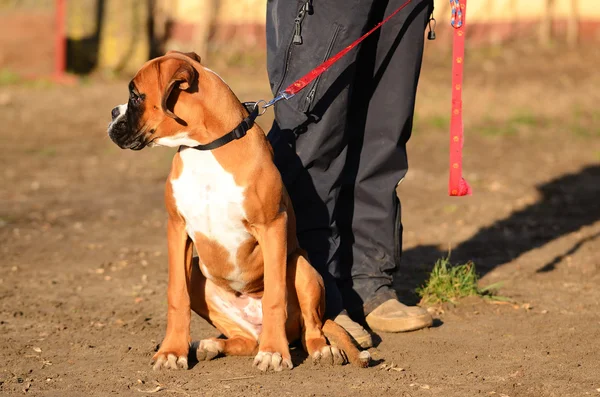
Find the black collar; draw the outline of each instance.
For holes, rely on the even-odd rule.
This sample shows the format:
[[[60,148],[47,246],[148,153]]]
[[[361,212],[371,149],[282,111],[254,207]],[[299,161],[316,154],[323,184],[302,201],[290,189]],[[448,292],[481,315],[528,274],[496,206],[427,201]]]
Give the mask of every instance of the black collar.
[[[249,116],[244,119],[238,126],[228,133],[209,143],[191,147],[191,148],[199,150],[212,150],[218,148],[243,137],[246,135],[247,131],[253,127],[255,119],[259,114],[259,106],[254,102],[245,102],[243,105],[249,113]]]

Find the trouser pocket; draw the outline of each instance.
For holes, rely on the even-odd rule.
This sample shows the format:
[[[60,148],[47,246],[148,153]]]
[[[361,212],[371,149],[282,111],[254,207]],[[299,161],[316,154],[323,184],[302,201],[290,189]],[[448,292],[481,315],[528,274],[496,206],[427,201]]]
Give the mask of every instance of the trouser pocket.
[[[299,3],[298,9],[291,28],[291,36],[288,42],[287,49],[284,54],[283,59],[283,66],[279,70],[281,71],[279,81],[275,82],[271,81],[272,87],[278,87],[273,92],[275,95],[285,88],[283,85],[286,81],[290,67],[296,60],[298,50],[295,47],[304,45],[304,41],[302,35],[302,30],[304,21],[308,15],[313,13],[312,4],[312,0],[309,0]],[[279,33],[289,31],[290,27],[276,25],[275,30]],[[271,71],[271,79],[275,73]],[[272,55],[281,55],[276,53]]]
[[[285,22],[289,25],[278,29],[288,33],[287,50],[278,57],[283,60],[283,64],[273,65],[270,76],[278,81],[271,81],[274,94],[278,93],[329,58],[337,48],[338,39],[343,28],[335,16],[328,15],[327,10],[321,6],[313,9],[312,0],[301,2],[294,20]],[[327,88],[323,82],[327,80],[324,75],[320,75],[301,92],[287,102],[296,110],[305,113],[309,112],[322,95],[322,90]]]
[[[302,99],[299,103],[299,110],[306,113],[311,111],[317,98],[319,98],[323,95],[319,89],[320,87],[319,83],[324,75],[320,75],[305,89],[306,93],[304,94]],[[329,40],[325,54],[320,62],[325,62],[331,56],[336,43],[337,38],[341,29],[341,25],[337,24],[333,24],[333,31]],[[315,65],[315,67],[319,65]]]

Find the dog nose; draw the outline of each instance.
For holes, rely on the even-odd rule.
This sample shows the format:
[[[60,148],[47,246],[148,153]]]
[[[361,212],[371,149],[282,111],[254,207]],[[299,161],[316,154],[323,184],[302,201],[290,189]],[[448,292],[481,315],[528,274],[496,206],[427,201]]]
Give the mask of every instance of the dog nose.
[[[120,114],[119,108],[118,106],[114,108],[113,108],[111,112],[112,120],[115,120]]]

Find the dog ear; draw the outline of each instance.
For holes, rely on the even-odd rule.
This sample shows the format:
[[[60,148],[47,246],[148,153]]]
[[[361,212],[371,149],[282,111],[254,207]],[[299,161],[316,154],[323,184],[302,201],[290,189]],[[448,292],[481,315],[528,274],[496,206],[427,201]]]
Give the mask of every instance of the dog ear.
[[[194,52],[186,52],[188,53],[183,53],[187,56],[191,58],[196,61],[196,62],[201,63],[201,57],[197,54]]]
[[[173,54],[178,54],[186,56],[192,59],[197,62],[201,63],[201,57],[197,54],[194,52],[182,52],[174,50],[171,50],[167,52],[166,55]]]
[[[181,90],[188,90],[193,86],[197,79],[198,74],[196,70],[189,62],[182,60],[177,60],[178,67],[173,74],[170,79],[164,90],[161,103],[162,109],[166,115],[176,120],[182,120],[168,108],[168,101],[174,88],[177,88]]]

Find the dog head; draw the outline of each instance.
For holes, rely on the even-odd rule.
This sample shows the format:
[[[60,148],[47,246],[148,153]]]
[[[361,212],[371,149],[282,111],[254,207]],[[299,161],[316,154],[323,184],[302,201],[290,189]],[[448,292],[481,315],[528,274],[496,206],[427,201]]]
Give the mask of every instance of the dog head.
[[[129,98],[127,103],[115,107],[111,112],[112,120],[108,128],[108,133],[113,142],[123,149],[139,150],[147,146],[160,145],[164,146],[197,145],[198,141],[190,137],[200,135],[198,129],[205,128],[204,117],[205,107],[199,81],[207,75],[207,70],[200,63],[200,57],[194,53],[185,53],[170,51],[164,56],[149,61],[143,65],[129,84]],[[210,81],[214,80],[214,76],[207,76]],[[208,84],[209,92],[214,84]]]

